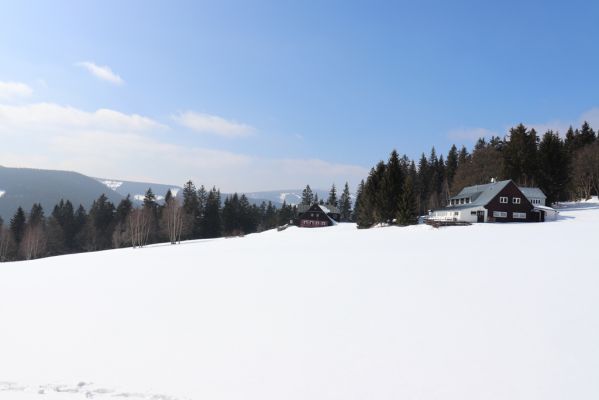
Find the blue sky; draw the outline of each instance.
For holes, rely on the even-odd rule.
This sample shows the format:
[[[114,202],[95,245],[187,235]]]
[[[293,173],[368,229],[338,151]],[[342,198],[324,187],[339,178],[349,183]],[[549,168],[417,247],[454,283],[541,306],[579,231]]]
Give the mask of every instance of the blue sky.
[[[249,191],[304,186],[328,187],[331,182],[356,184],[379,159],[386,158],[393,148],[413,158],[434,146],[445,154],[451,143],[471,145],[478,135],[505,134],[509,127],[520,122],[543,129],[561,129],[586,119],[599,128],[599,6],[592,2],[504,1],[500,2],[302,1],[134,2],[25,1],[2,5],[0,29],[0,165],[77,170],[90,175],[124,179],[138,179],[179,184],[188,179],[229,190]]]

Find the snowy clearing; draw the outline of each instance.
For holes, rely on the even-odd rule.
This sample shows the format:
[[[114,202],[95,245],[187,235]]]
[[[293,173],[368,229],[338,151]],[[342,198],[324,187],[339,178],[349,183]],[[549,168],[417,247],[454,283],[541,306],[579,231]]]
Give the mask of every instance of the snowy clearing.
[[[313,229],[292,228],[235,238],[187,242],[177,246],[159,245],[143,249],[124,249],[0,265],[0,399],[29,400],[76,400],[86,398],[299,400],[303,399],[586,399],[599,398],[599,251],[599,203],[565,204],[558,221],[534,224],[485,224],[437,229],[426,226],[379,228],[359,231],[349,224]]]

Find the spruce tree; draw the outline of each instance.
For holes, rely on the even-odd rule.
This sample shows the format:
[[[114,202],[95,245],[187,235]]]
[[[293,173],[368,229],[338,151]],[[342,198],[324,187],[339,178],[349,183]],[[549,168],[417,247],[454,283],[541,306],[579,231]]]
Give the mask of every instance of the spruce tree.
[[[356,195],[356,199],[354,209],[354,218],[357,224],[357,227],[361,229],[364,228],[370,228],[374,223],[373,213],[368,196],[366,192],[366,184],[363,179],[358,187]]]
[[[539,186],[547,196],[547,203],[551,204],[554,202],[567,199],[566,189],[569,182],[571,174],[570,169],[571,164],[569,155],[565,145],[557,133],[550,130],[544,134],[539,146]]]
[[[340,198],[339,205],[341,217],[341,222],[349,222],[351,219],[351,196],[348,184],[346,181],[342,194]]]
[[[220,192],[215,187],[208,193],[206,203],[204,216],[201,222],[202,232],[204,238],[213,238],[220,237],[222,233],[221,218],[221,207]]]
[[[202,212],[200,208],[200,202],[199,193],[191,180],[184,185],[182,192],[183,202],[183,236],[188,239],[195,239],[201,237],[201,226]],[[203,185],[200,190],[202,190],[202,196],[206,195]]]
[[[338,207],[337,191],[334,183],[333,183],[330,190],[328,198],[326,204],[329,205],[336,207]]]
[[[446,161],[446,175],[447,183],[450,189],[452,188],[453,180],[455,176],[458,166],[458,161],[459,157],[456,145],[452,145],[448,153]]]
[[[594,130],[591,128],[587,121],[585,121],[582,125],[578,136],[578,140],[577,147],[581,148],[594,142],[596,138]]]
[[[91,238],[89,243],[91,250],[99,250],[111,248],[114,225],[114,219],[115,207],[103,193],[98,199],[94,201],[90,209],[89,218]]]
[[[10,221],[9,228],[12,234],[14,240],[18,246],[22,241],[25,230],[26,219],[25,214],[22,208],[19,206],[16,212]]]
[[[306,185],[305,189],[303,190],[302,195],[301,204],[304,205],[309,206],[313,204],[314,202],[314,195],[309,185]]]
[[[518,184],[525,186],[533,186],[538,173],[538,165],[537,152],[538,138],[534,129],[528,130],[524,125],[520,124],[514,128],[511,128],[509,138],[503,150],[505,172],[507,177],[513,180]]]
[[[397,207],[402,190],[404,179],[403,172],[399,156],[396,150],[393,150],[385,167],[384,175],[380,187],[380,200],[379,204],[380,210],[380,216],[381,222],[389,223],[394,219],[397,213]]]
[[[412,176],[408,175],[405,182],[398,204],[398,212],[396,217],[398,225],[407,225],[412,224],[416,222],[416,207],[413,186],[413,181]]]

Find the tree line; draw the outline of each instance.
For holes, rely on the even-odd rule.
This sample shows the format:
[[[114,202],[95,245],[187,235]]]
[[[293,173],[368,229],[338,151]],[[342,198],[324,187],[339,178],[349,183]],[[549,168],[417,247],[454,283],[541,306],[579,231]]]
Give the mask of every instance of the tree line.
[[[547,196],[547,203],[552,204],[562,201],[586,199],[599,194],[599,137],[588,123],[584,122],[580,128],[569,128],[563,138],[558,132],[549,130],[540,137],[535,130],[520,124],[510,129],[508,134],[503,138],[493,136],[488,140],[480,137],[470,152],[463,145],[460,150],[453,144],[446,156],[438,155],[433,147],[428,157],[423,153],[418,161],[411,160],[405,155],[400,157],[397,151],[393,150],[387,162],[381,161],[372,168],[366,180],[362,181],[357,190],[353,218],[361,229],[378,224],[392,224],[405,225],[416,223],[418,216],[426,214],[430,210],[445,206],[450,198],[466,186],[488,183],[491,178],[499,180],[511,179],[521,186],[539,186]]]
[[[207,191],[203,185],[198,188],[189,180],[184,186],[180,196],[174,196],[170,190],[165,194],[163,202],[159,203],[151,188],[147,190],[141,206],[135,206],[128,195],[115,206],[103,193],[91,206],[89,212],[80,204],[76,209],[69,200],[62,200],[55,205],[50,215],[46,215],[41,204],[34,204],[28,214],[20,206],[7,224],[0,217],[0,261],[27,260],[49,256],[126,247],[142,247],[150,244],[164,242],[174,244],[184,240],[237,236],[266,230],[290,223],[297,215],[297,207],[285,202],[278,208],[270,201],[252,205],[246,196],[235,193],[222,200],[220,190],[214,187]],[[337,201],[335,184],[332,188],[328,200],[330,205],[341,206],[344,211],[345,220],[349,221],[351,216],[351,204],[349,188],[347,182],[341,200]],[[308,204],[319,203],[318,197],[313,195],[308,184],[303,200]]]

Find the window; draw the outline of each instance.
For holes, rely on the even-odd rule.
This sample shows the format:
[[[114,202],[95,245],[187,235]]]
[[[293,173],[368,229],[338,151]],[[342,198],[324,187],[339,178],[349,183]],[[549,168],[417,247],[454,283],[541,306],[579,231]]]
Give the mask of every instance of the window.
[[[454,212],[454,216],[457,217],[459,216],[459,212]]]
[[[516,212],[513,213],[513,218],[516,219],[526,219],[526,213]]]
[[[500,197],[500,199],[499,199],[501,204],[507,204],[508,202],[508,197],[502,197],[504,196]]]
[[[520,204],[521,202],[521,198],[519,197],[513,197],[512,200],[513,204]]]
[[[493,213],[493,217],[498,218],[507,218],[507,212],[495,211]]]

